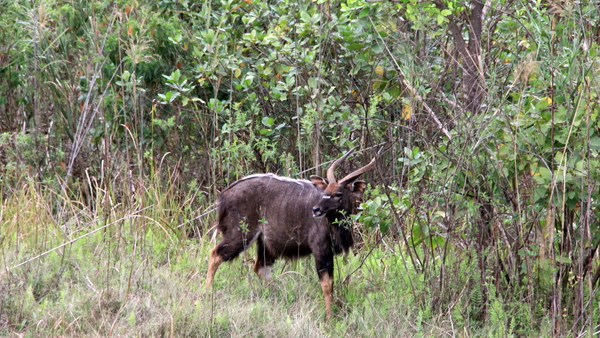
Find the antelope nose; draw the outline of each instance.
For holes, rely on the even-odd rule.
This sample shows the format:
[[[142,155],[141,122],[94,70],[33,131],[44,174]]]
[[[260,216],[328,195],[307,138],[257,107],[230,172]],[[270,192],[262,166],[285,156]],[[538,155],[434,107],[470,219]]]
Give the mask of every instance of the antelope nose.
[[[316,206],[315,205],[312,209],[313,213],[315,214],[319,212],[320,210],[320,208]]]

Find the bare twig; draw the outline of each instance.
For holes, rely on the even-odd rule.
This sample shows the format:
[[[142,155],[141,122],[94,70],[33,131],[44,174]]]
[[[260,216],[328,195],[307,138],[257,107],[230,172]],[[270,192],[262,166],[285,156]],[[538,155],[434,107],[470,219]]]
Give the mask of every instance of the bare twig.
[[[190,220],[180,224],[176,227],[176,229],[181,227],[191,222],[203,217],[216,210],[218,208],[214,207],[204,213]]]
[[[438,126],[440,130],[444,133],[448,139],[452,140],[452,137],[448,131],[440,121],[433,110],[429,107],[422,97],[410,83],[406,80],[406,76],[393,55],[377,29],[375,25],[369,17],[369,19],[374,29],[377,31],[379,38],[382,42],[389,57],[393,62],[394,66],[395,64],[396,71],[402,76],[398,78],[401,82],[408,90],[411,94],[425,109]]]

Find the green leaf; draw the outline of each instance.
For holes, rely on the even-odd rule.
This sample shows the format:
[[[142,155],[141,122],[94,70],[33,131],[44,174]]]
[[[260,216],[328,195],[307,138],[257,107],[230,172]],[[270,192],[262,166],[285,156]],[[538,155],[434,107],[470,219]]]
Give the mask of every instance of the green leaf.
[[[550,170],[545,167],[541,166],[543,167],[539,167],[538,171],[540,175],[539,177],[540,177],[544,180],[543,182],[550,182],[552,177]],[[542,183],[541,182],[537,182],[540,183]]]
[[[273,126],[274,124],[274,118],[268,117],[263,117],[262,122],[263,125],[269,127]]]
[[[546,203],[546,199],[548,192],[548,184],[544,182],[544,183],[537,182],[541,185],[537,185],[534,190],[534,201],[536,202],[540,201],[542,205]]]
[[[128,81],[129,80],[131,75],[129,71],[125,70],[121,76],[121,79],[125,81]]]
[[[446,239],[444,237],[437,235],[431,237],[431,245],[434,249],[445,244]]]
[[[353,50],[360,50],[364,48],[364,44],[360,43],[353,43],[346,46],[347,49],[352,51]]]
[[[303,12],[300,13],[301,18],[304,23],[310,23],[311,18],[309,14],[308,13],[303,11]]]
[[[591,149],[600,150],[600,137],[596,136],[592,137],[591,137],[589,142],[590,146]]]
[[[550,104],[550,100],[547,98],[542,98],[542,99],[538,101],[535,105],[535,108],[539,111],[541,111],[547,108]],[[549,115],[549,112],[548,113]]]
[[[559,255],[556,255],[555,258],[556,262],[563,264],[569,264],[573,261],[567,256]]]
[[[442,15],[438,15],[437,18],[437,24],[440,25],[443,23],[446,18],[443,16]]]
[[[441,11],[440,14],[441,15],[445,17],[446,16],[448,16],[452,14],[452,11],[448,9],[445,9]]]
[[[421,225],[414,225],[412,229],[412,243],[415,247],[416,246],[423,242],[424,237]]]
[[[368,7],[364,7],[366,8],[363,8],[359,14],[358,18],[364,18],[364,17],[369,15],[370,13],[370,8]]]

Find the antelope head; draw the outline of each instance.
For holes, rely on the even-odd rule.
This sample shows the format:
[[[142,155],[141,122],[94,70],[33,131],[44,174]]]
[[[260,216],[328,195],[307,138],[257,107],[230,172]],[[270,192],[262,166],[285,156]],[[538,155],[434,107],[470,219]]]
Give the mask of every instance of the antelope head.
[[[327,180],[318,176],[311,176],[310,179],[314,186],[323,192],[323,196],[320,200],[312,209],[314,217],[319,218],[327,216],[333,216],[340,212],[345,212],[348,214],[354,213],[356,208],[361,201],[362,195],[367,184],[361,180],[356,180],[359,176],[373,167],[377,156],[372,159],[369,164],[347,175],[338,182],[335,177],[334,172],[335,168],[347,158],[352,153],[354,148],[333,163],[327,171]]]

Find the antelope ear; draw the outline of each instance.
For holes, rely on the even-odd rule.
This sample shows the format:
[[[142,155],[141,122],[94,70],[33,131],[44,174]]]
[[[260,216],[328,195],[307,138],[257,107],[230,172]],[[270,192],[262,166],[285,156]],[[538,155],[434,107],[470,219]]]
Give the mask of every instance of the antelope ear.
[[[353,182],[351,186],[350,186],[352,193],[351,197],[353,205],[352,214],[356,214],[359,210],[360,206],[362,202],[362,197],[366,187],[366,182],[361,180],[355,180],[357,181]]]
[[[318,189],[322,191],[324,191],[326,188],[328,184],[327,184],[326,180],[318,176],[314,175],[310,176],[310,178],[313,185]]]
[[[353,182],[351,186],[351,189],[353,193],[358,195],[361,196],[365,190],[366,186],[366,182],[361,180],[356,180],[358,181]]]

